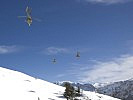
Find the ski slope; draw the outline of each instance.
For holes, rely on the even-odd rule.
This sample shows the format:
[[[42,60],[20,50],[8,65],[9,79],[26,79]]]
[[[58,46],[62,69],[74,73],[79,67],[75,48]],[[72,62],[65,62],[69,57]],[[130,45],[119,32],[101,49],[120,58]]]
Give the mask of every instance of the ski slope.
[[[27,75],[20,72],[15,71],[0,67],[0,100],[66,100],[63,96],[63,94],[65,90],[65,88],[54,84],[40,79],[37,79]],[[91,92],[83,91],[83,97],[82,97],[78,99],[85,100],[120,100],[112,97],[111,97],[100,94],[93,92]]]

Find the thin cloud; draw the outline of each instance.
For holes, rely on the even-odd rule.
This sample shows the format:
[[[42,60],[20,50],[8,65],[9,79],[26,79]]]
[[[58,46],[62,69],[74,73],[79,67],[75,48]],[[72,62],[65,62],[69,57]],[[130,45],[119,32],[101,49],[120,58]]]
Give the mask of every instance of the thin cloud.
[[[15,46],[0,46],[0,54],[4,54],[11,53],[18,51],[18,48]]]
[[[49,47],[45,49],[44,53],[48,55],[55,55],[61,53],[68,53],[70,51],[68,49],[64,48],[53,47]]]
[[[104,61],[106,62],[102,61],[103,62],[97,61],[93,66],[92,64],[90,68],[90,65],[82,65],[81,63],[80,67],[76,68],[71,70],[71,72],[69,71],[73,75],[75,75],[80,82],[86,82],[84,83],[91,82],[98,82],[102,83],[109,82],[114,82],[128,79],[133,78],[132,74],[133,72],[133,55],[126,55],[122,56],[118,58],[116,58],[111,61]]]
[[[83,0],[85,1],[92,3],[100,3],[111,4],[124,3],[129,2],[127,1],[131,1],[133,0]],[[80,1],[84,1],[82,0],[80,0]]]
[[[65,76],[65,74],[59,74],[55,77],[60,78]]]

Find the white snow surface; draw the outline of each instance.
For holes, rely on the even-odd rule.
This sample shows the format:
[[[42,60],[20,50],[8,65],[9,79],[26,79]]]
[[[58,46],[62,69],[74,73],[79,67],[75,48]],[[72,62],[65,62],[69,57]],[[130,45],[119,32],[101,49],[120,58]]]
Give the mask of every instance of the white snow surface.
[[[106,86],[112,84],[111,82],[108,82],[104,83],[95,83],[92,85],[96,88],[98,88]]]
[[[63,94],[65,90],[65,88],[54,84],[40,79],[37,79],[27,75],[20,72],[15,71],[0,67],[0,100],[66,100],[63,96]],[[83,97],[81,97],[78,99],[85,100],[121,100],[111,97],[107,96],[93,92],[83,91]]]

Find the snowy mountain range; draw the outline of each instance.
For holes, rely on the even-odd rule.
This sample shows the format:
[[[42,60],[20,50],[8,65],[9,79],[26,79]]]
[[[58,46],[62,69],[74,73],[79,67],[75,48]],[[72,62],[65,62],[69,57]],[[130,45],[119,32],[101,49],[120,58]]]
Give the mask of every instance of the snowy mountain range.
[[[133,100],[133,79],[131,79],[129,80],[121,81],[108,84],[108,85],[103,86],[96,89],[97,92],[103,94],[118,98],[122,99],[123,100]]]
[[[67,82],[71,83],[71,85],[78,87],[78,86],[82,89],[87,91],[91,91],[95,92],[94,91],[98,93],[110,96],[124,100],[133,100],[133,79],[130,79],[128,80],[116,82],[106,83],[101,83],[89,84],[89,83],[87,84],[71,82],[67,81],[57,82],[55,83],[61,86],[64,86],[65,82]]]
[[[82,90],[89,91],[95,91],[96,88],[91,84],[88,83],[88,84],[79,83],[67,81],[58,81],[54,83],[61,86],[65,86],[63,85],[67,82],[71,84],[72,86],[77,87],[79,86]]]
[[[63,96],[63,94],[65,90],[65,88],[61,86],[39,79],[37,79],[27,75],[20,72],[15,71],[0,67],[0,100],[66,100]],[[120,100],[118,99],[108,96],[96,93],[95,92],[83,91],[83,96],[76,99],[77,100]]]

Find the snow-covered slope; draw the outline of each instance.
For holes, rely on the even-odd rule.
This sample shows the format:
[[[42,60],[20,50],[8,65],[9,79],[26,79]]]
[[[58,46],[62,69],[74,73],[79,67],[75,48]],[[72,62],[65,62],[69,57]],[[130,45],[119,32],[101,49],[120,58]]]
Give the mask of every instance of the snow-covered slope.
[[[100,93],[111,96],[122,99],[123,100],[133,100],[133,79],[128,80],[122,81],[111,83],[107,85],[97,88],[97,92]]]
[[[65,88],[48,82],[38,79],[32,77],[22,73],[15,71],[14,71],[0,67],[0,100],[66,100],[63,96],[63,95]],[[83,91],[83,97],[82,97],[78,99],[85,100],[118,100],[118,99],[107,96],[93,92],[91,92]]]

